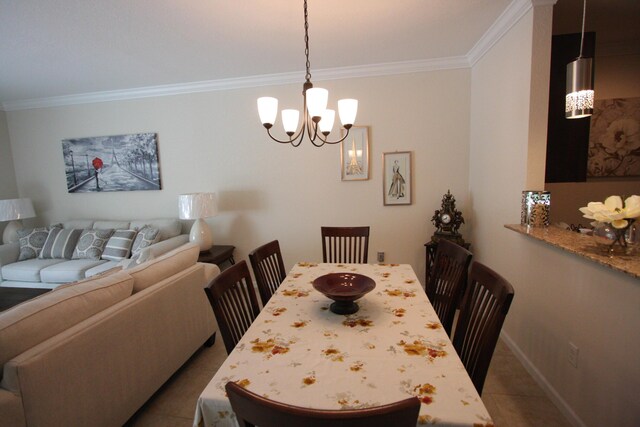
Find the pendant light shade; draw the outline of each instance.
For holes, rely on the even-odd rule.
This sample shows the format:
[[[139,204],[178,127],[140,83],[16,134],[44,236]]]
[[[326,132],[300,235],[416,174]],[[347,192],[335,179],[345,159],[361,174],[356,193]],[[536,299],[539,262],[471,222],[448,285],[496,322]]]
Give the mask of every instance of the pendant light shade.
[[[568,119],[574,119],[587,117],[592,115],[593,111],[594,96],[593,83],[593,75],[592,70],[593,62],[593,58],[583,58],[582,54],[584,39],[584,34],[586,11],[586,0],[583,0],[583,13],[580,52],[578,58],[567,65],[566,82],[565,117]]]
[[[592,58],[579,58],[567,65],[567,92],[565,106],[565,117],[569,119],[586,117],[592,115],[594,102],[594,91],[592,85]]]

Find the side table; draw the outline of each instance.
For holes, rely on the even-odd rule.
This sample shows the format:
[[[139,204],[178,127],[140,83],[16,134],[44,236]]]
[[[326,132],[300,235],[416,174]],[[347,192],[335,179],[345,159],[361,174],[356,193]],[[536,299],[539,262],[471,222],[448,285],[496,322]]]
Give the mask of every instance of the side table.
[[[233,253],[236,246],[228,245],[213,245],[210,249],[205,251],[201,251],[199,255],[198,262],[210,263],[218,265],[222,269],[224,264],[228,263],[228,266],[235,264]]]

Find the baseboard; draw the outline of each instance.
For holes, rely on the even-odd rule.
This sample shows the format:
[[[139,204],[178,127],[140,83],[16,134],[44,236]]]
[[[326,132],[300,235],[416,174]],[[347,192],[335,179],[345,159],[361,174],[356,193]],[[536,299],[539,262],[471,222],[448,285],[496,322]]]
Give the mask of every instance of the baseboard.
[[[549,398],[563,414],[572,425],[576,427],[586,427],[586,425],[553,387],[526,356],[512,339],[503,330],[500,335],[501,338],[521,363],[527,371],[543,390]]]

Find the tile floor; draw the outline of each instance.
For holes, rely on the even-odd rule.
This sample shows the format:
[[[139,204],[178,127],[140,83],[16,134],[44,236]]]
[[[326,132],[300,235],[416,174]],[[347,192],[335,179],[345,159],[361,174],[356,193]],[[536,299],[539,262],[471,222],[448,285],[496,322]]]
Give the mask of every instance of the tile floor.
[[[570,424],[539,387],[505,344],[499,341],[494,354],[484,387],[482,398],[497,427],[514,427],[543,426],[547,427],[570,426]],[[127,422],[126,427],[186,427],[191,426],[198,396],[227,356],[223,344],[219,336],[216,344],[210,348],[203,347]]]

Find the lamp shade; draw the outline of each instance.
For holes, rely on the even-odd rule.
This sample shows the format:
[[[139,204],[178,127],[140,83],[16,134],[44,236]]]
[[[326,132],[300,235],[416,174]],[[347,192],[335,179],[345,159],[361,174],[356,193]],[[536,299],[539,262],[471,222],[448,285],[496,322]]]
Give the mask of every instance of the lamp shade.
[[[198,219],[216,216],[218,212],[216,193],[191,193],[189,194],[183,194],[179,196],[179,219]]]
[[[565,108],[565,115],[567,119],[581,118],[590,116],[593,112],[594,94],[593,85],[592,58],[578,58],[567,65],[566,77],[567,89]]]
[[[22,220],[20,219],[35,217],[35,212],[31,200],[27,197],[22,199],[16,199],[0,200],[0,221]]]

